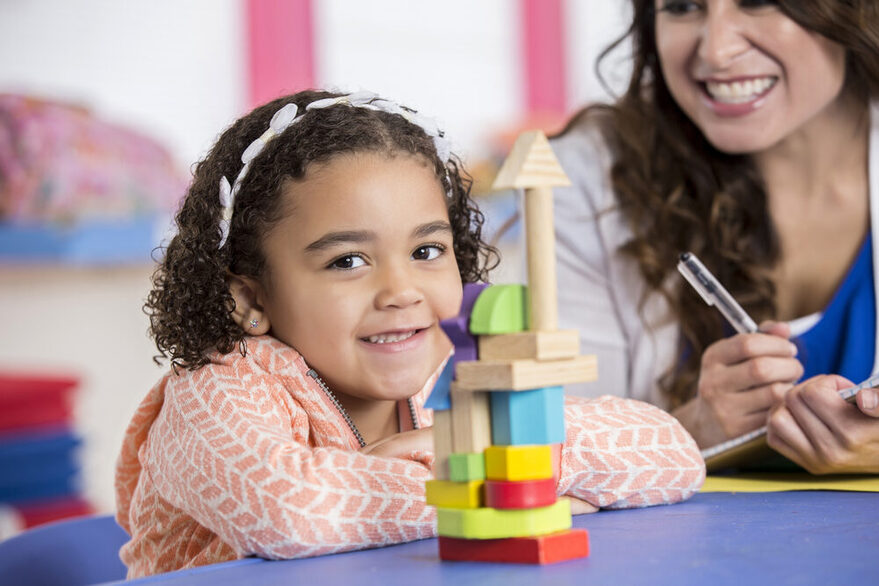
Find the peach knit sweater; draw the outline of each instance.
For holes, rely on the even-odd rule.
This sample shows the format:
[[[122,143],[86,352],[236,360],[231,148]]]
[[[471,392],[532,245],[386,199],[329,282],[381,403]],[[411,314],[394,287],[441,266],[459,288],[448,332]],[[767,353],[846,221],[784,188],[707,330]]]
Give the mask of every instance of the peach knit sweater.
[[[198,370],[165,375],[142,402],[129,425],[116,468],[117,521],[132,536],[119,555],[135,577],[256,555],[267,558],[297,558],[386,545],[435,536],[435,513],[424,501],[424,481],[429,478],[433,454],[418,451],[406,459],[362,455],[355,437],[319,385],[305,373],[309,367],[295,350],[268,336],[248,339],[246,356],[233,352]],[[700,487],[706,472],[696,444],[674,418],[651,405],[604,396],[598,399],[567,398],[566,410],[567,440],[562,452],[558,491],[603,507],[621,508],[673,503],[688,498]],[[432,378],[414,399],[420,425],[430,425],[433,413],[422,406],[433,383]]]

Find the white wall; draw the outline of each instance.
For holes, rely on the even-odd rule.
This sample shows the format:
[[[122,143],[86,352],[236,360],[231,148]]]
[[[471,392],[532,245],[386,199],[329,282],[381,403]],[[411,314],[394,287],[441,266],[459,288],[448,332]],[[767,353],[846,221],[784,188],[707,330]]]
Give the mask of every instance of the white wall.
[[[220,131],[242,112],[245,101],[243,0],[1,0],[0,5],[0,91],[22,91],[87,104],[104,117],[144,130],[164,143],[185,169],[202,156]],[[517,3],[509,0],[316,0],[317,72],[319,84],[349,89],[368,88],[405,102],[439,119],[463,156],[473,159],[483,154],[485,137],[519,121],[521,114]],[[113,510],[113,464],[131,411],[162,371],[150,361],[154,350],[146,336],[147,318],[139,311],[149,286],[150,267],[85,268],[0,266],[0,368],[43,365],[80,372],[84,382],[77,416],[86,441],[84,460],[87,494],[103,511]],[[620,1],[569,0],[568,35],[572,105],[603,96],[592,76],[592,61],[600,48],[621,29]]]
[[[231,122],[244,105],[243,9],[240,0],[3,0],[0,4],[0,91],[18,91],[82,103],[108,118],[147,132],[169,147],[185,169],[201,156],[222,128]]]

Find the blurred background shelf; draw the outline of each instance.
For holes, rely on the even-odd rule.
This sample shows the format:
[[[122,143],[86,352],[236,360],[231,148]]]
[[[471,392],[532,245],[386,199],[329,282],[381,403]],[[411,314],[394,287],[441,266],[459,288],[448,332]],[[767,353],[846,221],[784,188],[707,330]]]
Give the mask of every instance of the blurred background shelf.
[[[0,222],[0,265],[37,264],[105,265],[151,263],[151,255],[168,223],[168,218],[163,216],[117,221],[89,221],[68,225],[23,224],[6,222]]]

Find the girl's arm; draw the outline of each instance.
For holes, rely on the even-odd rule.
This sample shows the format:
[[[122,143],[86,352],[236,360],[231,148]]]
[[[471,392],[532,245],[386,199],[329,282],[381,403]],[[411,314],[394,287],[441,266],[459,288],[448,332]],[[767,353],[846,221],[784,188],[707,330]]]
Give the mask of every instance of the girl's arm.
[[[371,457],[354,450],[331,447],[311,448],[306,444],[311,427],[304,410],[272,376],[238,376],[237,371],[221,378],[208,366],[185,379],[189,383],[167,392],[162,412],[150,431],[145,466],[161,496],[216,534],[243,556],[254,555],[269,558],[297,558],[404,542],[434,536],[434,513],[424,502],[424,484],[429,475],[429,463],[398,458]],[[320,426],[321,414],[311,414]]]
[[[705,477],[705,466],[696,443],[675,418],[660,409],[639,401],[605,396],[591,400],[575,397],[566,397],[566,441],[562,451],[559,493],[602,508],[629,508],[674,503],[690,498],[701,486]]]

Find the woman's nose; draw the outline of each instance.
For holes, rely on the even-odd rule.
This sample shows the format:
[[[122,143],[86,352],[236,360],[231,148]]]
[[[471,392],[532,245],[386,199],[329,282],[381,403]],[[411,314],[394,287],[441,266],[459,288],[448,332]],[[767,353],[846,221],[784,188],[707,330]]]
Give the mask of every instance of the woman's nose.
[[[714,70],[721,70],[727,67],[741,54],[749,49],[750,44],[743,33],[742,24],[739,19],[738,8],[735,2],[716,2],[711,5],[704,19],[701,34],[698,55],[702,62]]]

